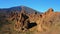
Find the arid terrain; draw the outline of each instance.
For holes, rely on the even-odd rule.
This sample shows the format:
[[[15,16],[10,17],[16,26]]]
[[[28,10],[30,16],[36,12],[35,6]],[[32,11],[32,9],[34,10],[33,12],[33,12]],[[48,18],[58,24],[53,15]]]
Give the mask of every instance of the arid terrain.
[[[52,8],[48,9],[45,13],[37,11],[31,8],[24,6],[18,6],[9,8],[0,9],[0,34],[60,34],[60,12],[55,11],[57,12],[55,12]]]

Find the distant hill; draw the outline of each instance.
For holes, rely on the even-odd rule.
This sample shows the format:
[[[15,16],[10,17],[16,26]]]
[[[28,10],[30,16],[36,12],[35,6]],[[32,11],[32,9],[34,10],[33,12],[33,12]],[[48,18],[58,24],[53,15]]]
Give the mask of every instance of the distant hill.
[[[40,12],[37,11],[33,9],[25,6],[16,6],[16,7],[11,7],[11,8],[3,8],[3,9],[0,9],[0,12],[4,13],[5,12],[6,13],[6,12],[15,12],[18,11],[18,12],[21,12],[21,10],[25,10],[25,12],[27,12],[27,13],[34,13],[34,12],[37,12],[40,13]],[[42,13],[42,12],[41,13]]]

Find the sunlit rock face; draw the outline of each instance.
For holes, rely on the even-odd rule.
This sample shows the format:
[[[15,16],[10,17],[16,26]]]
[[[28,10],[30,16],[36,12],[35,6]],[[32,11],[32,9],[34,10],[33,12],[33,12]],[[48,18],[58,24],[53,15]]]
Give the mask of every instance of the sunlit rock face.
[[[0,9],[0,23],[1,27],[0,25],[1,29],[0,28],[1,32],[4,32],[5,33],[5,30],[7,34],[7,32],[10,32],[15,31],[13,32],[14,34],[16,30],[18,32],[32,31],[39,31],[37,32],[49,31],[52,27],[58,25],[56,24],[60,23],[60,12],[53,12],[55,11],[51,8],[46,11],[48,12],[42,13],[37,11],[25,6],[18,6],[16,7],[9,8],[5,9]],[[6,31],[5,29],[6,29],[8,30]],[[3,21],[2,22],[2,20],[3,20]]]
[[[24,30],[27,30],[33,27],[33,25],[35,26],[34,24],[33,25],[30,25],[31,27],[28,27],[30,23],[36,23],[36,27],[40,20],[40,18],[39,18],[40,16],[39,16],[40,14],[37,13],[37,12],[27,13],[25,10],[23,6],[21,12],[20,13],[16,13],[17,15],[15,15],[15,17],[12,18],[11,20],[13,20],[13,19],[16,20],[16,24],[15,24],[14,28],[16,31],[24,31]],[[20,15],[18,16],[18,15]],[[19,17],[19,16],[21,16]],[[35,13],[36,13],[36,14]]]
[[[29,29],[33,27],[38,25],[40,22],[40,14],[43,14],[39,12],[28,7],[24,6],[17,6],[19,7],[14,7],[7,9],[2,9],[1,8],[0,13],[2,13],[1,16],[5,16],[6,18],[6,20],[13,22],[13,29],[16,31],[24,31]],[[5,12],[4,13],[4,11],[5,11]]]

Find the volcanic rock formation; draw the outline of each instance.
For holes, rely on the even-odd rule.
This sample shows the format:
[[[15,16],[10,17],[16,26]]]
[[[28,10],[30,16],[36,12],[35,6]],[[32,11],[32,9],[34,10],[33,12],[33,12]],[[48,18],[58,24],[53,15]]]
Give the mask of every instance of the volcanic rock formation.
[[[56,24],[60,23],[60,12],[54,12],[54,10],[52,8],[48,9],[48,11],[44,13],[39,12],[30,8],[23,6],[17,6],[19,7],[14,7],[7,9],[0,9],[0,32],[1,30],[0,34],[1,32],[2,34],[5,33],[14,34],[13,31],[15,32],[15,31],[19,32],[32,31],[39,31],[37,32],[49,31],[52,27],[58,25]]]

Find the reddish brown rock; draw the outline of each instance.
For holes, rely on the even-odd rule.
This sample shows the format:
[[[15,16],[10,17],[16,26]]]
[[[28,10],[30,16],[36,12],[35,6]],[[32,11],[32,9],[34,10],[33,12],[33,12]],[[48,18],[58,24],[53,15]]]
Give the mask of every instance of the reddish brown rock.
[[[9,12],[11,10],[11,12],[5,13],[2,12],[2,14],[0,14],[0,20],[1,24],[6,25],[7,25],[7,28],[9,24],[9,26],[12,30],[13,28],[13,31],[24,32],[29,30],[32,31],[36,31],[41,32],[50,30],[53,26],[56,26],[59,22],[60,24],[60,12],[54,12],[54,10],[52,8],[48,9],[48,11],[44,13],[39,13],[34,10],[33,10],[29,8],[27,8],[23,6],[20,7],[21,10],[19,11],[13,8],[14,10],[10,9]],[[7,12],[9,10],[4,10]],[[5,27],[3,26],[1,27],[4,27],[3,30],[6,26]],[[10,21],[11,23],[12,24],[9,23]],[[7,22],[8,24],[8,25],[6,24]],[[2,11],[2,10],[1,9],[1,11]],[[3,20],[3,21],[2,22],[2,20]]]

